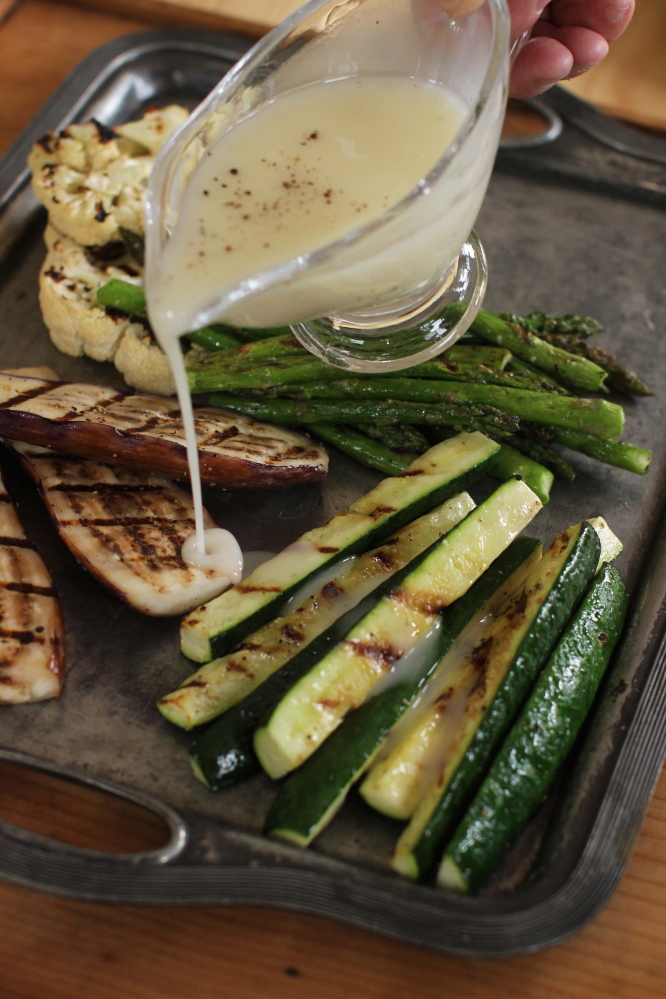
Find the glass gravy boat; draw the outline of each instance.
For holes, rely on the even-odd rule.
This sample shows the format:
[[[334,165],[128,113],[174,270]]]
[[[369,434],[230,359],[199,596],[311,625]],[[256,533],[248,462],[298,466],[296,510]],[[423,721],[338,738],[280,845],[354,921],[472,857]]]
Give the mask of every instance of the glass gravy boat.
[[[225,132],[282,95],[314,84],[356,77],[402,77],[443,88],[461,108],[461,122],[454,137],[431,168],[402,200],[343,236],[226,284],[222,253],[218,286],[210,300],[190,304],[169,318],[181,334],[217,321],[244,328],[290,325],[302,344],[329,363],[358,371],[397,370],[439,354],[468,328],[481,304],[487,279],[483,249],[471,230],[484,196],[497,148],[505,108],[509,57],[509,21],[505,0],[486,0],[477,12],[459,21],[445,14],[436,0],[313,0],[270,32],[238,62],[163,149],[152,172],[147,199],[146,238],[146,286],[151,319],[159,306],[157,294],[167,245],[180,222],[185,192],[202,159]]]

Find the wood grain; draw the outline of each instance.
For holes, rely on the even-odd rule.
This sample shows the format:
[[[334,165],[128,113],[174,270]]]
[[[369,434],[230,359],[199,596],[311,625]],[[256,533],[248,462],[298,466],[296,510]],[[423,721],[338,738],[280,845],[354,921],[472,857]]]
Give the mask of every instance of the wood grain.
[[[394,999],[415,994],[420,999],[553,999],[662,999],[666,989],[666,773],[659,785],[625,877],[607,908],[581,934],[552,951],[499,962],[485,962],[439,955],[319,918],[255,908],[149,908],[93,905],[45,896],[0,883],[0,996],[4,999],[270,999]],[[127,811],[127,805],[104,807],[77,788],[56,791],[37,776],[19,782],[13,768],[0,769],[0,816],[77,837],[86,831],[86,846],[108,846],[108,827],[112,826],[114,840],[135,847],[155,845],[159,836],[153,816]]]
[[[666,4],[665,0],[637,0],[634,17],[626,33],[612,45],[610,54],[601,64],[577,79],[566,84],[567,88],[582,98],[591,102],[610,114],[653,129],[666,130]]]

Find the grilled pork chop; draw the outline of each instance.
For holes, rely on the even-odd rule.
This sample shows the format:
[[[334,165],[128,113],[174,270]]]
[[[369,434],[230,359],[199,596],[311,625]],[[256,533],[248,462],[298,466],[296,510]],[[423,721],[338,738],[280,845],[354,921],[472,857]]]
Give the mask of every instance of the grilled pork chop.
[[[54,381],[0,372],[0,436],[52,448],[60,452],[140,469],[150,468],[158,474],[181,480],[188,479],[185,437],[179,410],[173,400],[151,395],[130,395],[101,386]],[[264,488],[288,486],[318,479],[326,475],[328,460],[325,450],[313,441],[297,433],[221,409],[198,407],[195,414],[202,481],[230,488]]]

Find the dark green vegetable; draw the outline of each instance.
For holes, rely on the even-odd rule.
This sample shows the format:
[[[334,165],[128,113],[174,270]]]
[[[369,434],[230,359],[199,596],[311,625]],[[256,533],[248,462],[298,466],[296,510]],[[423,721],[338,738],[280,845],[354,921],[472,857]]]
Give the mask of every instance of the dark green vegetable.
[[[441,540],[440,538],[402,569],[387,579],[382,575],[382,581],[372,593],[334,622],[330,627],[268,678],[205,730],[190,748],[190,758],[198,776],[216,790],[236,783],[260,769],[253,747],[253,738],[255,730],[264,718],[299,679],[309,673],[312,668],[328,651],[336,646],[357,622],[361,621],[383,596],[399,586],[401,580],[415,570]]]
[[[605,387],[614,391],[631,396],[645,397],[654,395],[652,391],[635,372],[618,362],[617,358],[610,352],[602,348],[590,345],[574,336],[570,335],[556,335],[545,333],[541,336],[548,342],[559,345],[570,352],[586,358],[597,364],[607,372]]]
[[[645,474],[649,469],[652,456],[650,451],[625,442],[612,440],[602,440],[573,430],[562,428],[553,428],[553,437],[558,443],[587,455],[592,458],[637,474]]]
[[[423,663],[423,668],[403,682],[377,695],[349,714],[339,728],[323,743],[312,757],[290,775],[282,787],[269,812],[264,830],[269,834],[304,846],[311,842],[342,804],[351,786],[367,768],[384,738],[412,703],[435,664],[451,647],[456,638],[500,587],[505,587],[509,579],[539,546],[539,541],[529,538],[519,538],[509,546],[469,590],[442,613],[440,641],[435,660]]]
[[[540,336],[546,334],[559,337],[572,335],[579,338],[585,338],[603,333],[605,327],[591,316],[568,314],[553,317],[541,312],[533,312],[523,316],[510,313],[500,313],[501,318],[507,321],[521,326]]]
[[[105,306],[134,315],[140,316],[145,313],[146,305],[145,295],[142,287],[123,280],[113,278],[99,288],[96,293],[97,302]]]
[[[563,634],[518,719],[504,742],[483,783],[445,850],[438,878],[440,885],[466,892],[477,888],[488,876],[538,808],[572,747],[593,701],[613,650],[620,636],[627,608],[627,593],[621,578],[614,567],[606,566],[593,582],[573,618]]]
[[[333,445],[346,454],[354,458],[362,464],[389,475],[398,475],[405,470],[416,455],[399,455],[385,446],[379,441],[371,439],[364,434],[349,427],[329,423],[325,424],[313,423],[306,425],[306,429],[319,437],[325,442]]]
[[[360,431],[370,437],[381,442],[391,450],[409,452],[416,454],[424,453],[431,446],[428,440],[417,427],[407,424],[388,424],[373,422],[368,422],[357,425]]]
[[[536,493],[544,504],[548,503],[553,480],[553,473],[542,465],[516,450],[508,445],[502,444],[500,451],[494,460],[489,471],[491,475],[503,481],[513,477],[520,477]]]
[[[414,402],[392,401],[388,399],[343,399],[312,402],[280,398],[253,399],[223,394],[215,394],[210,397],[210,403],[240,412],[253,417],[280,424],[295,425],[311,425],[315,423],[356,424],[368,421],[423,424],[438,426],[449,426],[459,430],[473,430],[490,431],[497,436],[512,436],[518,429],[517,419],[482,405],[459,406],[425,405]]]
[[[140,266],[144,267],[145,245],[144,237],[123,227],[119,227],[120,236],[126,248],[130,255]]]
[[[354,379],[344,378],[327,383],[313,383],[301,386],[292,393],[300,399],[330,400],[329,407],[317,402],[316,408],[321,414],[327,412],[329,417],[319,416],[318,422],[336,421],[334,400],[387,400],[387,408],[404,407],[404,422],[437,424],[436,414],[457,407],[467,407],[470,415],[483,416],[482,412],[473,407],[491,407],[505,414],[538,424],[566,427],[606,439],[622,433],[624,414],[621,406],[602,399],[574,398],[490,385],[462,384],[449,384],[445,387],[438,381],[385,376],[380,378]],[[339,402],[339,414],[350,404]],[[278,406],[284,400],[271,400],[270,405]],[[291,410],[285,405],[285,414]],[[425,417],[419,420],[419,413]]]
[[[533,683],[597,570],[601,552],[601,543],[597,531],[586,521],[558,536],[544,558],[555,564],[547,584],[539,592],[539,598],[532,601],[529,627],[522,639],[518,651],[449,782],[433,787],[432,795],[421,804],[397,845],[394,860],[402,873],[421,878],[431,875],[443,843],[449,838],[483,779],[497,749],[526,698]],[[542,573],[547,563],[542,561],[534,573]]]
[[[606,378],[606,372],[594,363],[550,344],[536,336],[527,329],[503,319],[498,315],[481,309],[470,327],[470,331],[483,339],[509,349],[514,355],[548,373],[567,386],[584,391],[596,391],[601,388]]]

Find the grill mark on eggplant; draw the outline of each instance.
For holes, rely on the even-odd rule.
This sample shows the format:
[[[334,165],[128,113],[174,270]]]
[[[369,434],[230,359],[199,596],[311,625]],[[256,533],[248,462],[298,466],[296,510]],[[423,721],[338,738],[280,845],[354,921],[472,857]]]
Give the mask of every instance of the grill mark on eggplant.
[[[49,491],[56,491],[70,493],[115,494],[148,493],[165,493],[164,486],[157,484],[150,484],[112,483],[100,482],[92,484],[84,483],[67,483],[63,482],[48,486]]]
[[[19,406],[23,403],[29,401],[47,393],[57,386],[64,384],[60,382],[53,383],[49,382],[26,392],[20,393],[5,401],[0,403],[0,410],[4,410]]]
[[[18,641],[21,645],[25,645],[33,643],[42,645],[45,644],[45,635],[39,634],[32,630],[19,630],[7,628],[0,626],[0,639],[13,640]]]
[[[144,526],[153,526],[160,527],[167,531],[172,526],[179,523],[193,525],[195,521],[191,518],[176,520],[172,518],[150,515],[143,517],[125,517],[121,516],[109,517],[98,517],[94,518],[80,517],[60,520],[60,524],[64,526],[105,527],[117,527],[130,528]]]
[[[54,598],[58,597],[54,587],[41,586],[36,584],[19,582],[13,582],[7,583],[0,581],[0,589],[4,589],[10,591],[26,595],[36,595]]]
[[[4,536],[0,536],[0,546],[17,547],[27,549],[34,550],[34,546],[28,539]]]

